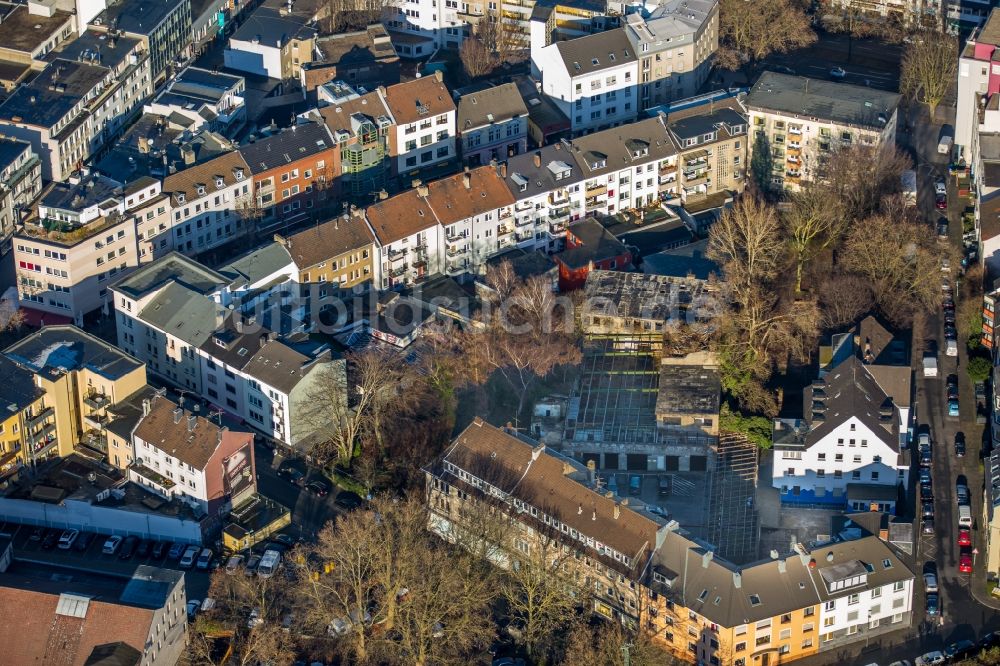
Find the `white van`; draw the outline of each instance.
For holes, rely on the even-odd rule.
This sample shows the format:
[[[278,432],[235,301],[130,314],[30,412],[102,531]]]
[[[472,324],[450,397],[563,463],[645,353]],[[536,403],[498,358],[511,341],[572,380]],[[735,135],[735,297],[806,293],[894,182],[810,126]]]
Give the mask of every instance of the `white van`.
[[[257,567],[256,572],[259,577],[268,578],[278,571],[281,561],[281,554],[278,550],[268,549],[263,555]]]
[[[179,562],[179,566],[183,569],[191,569],[195,564],[201,549],[197,546],[192,545],[188,546]]]
[[[967,505],[960,505],[958,508],[958,524],[963,527],[971,527],[973,523],[971,512],[971,508]]]

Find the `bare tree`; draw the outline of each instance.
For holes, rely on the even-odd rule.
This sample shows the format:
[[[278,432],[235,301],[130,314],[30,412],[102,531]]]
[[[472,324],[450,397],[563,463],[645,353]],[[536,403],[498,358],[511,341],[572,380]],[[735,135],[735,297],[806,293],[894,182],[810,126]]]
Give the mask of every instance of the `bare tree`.
[[[831,207],[831,202],[826,190],[820,187],[807,186],[802,191],[791,196],[790,205],[783,215],[786,228],[789,246],[795,259],[795,292],[801,292],[803,272],[806,265],[822,247],[839,222],[836,208]]]
[[[742,198],[710,227],[708,256],[721,265],[727,284],[736,292],[745,292],[774,278],[780,268],[784,258],[779,221],[774,208],[754,197],[748,196]]]
[[[885,35],[889,31],[890,25],[885,18],[865,11],[850,1],[838,7],[834,12],[825,14],[823,18],[823,26],[827,31],[848,35],[848,45],[847,62],[851,61],[853,50],[853,43],[855,39],[861,39]]]
[[[620,666],[624,661],[624,653],[627,649],[629,663],[633,666],[651,666],[658,664],[670,663],[670,657],[652,643],[649,633],[645,631],[630,632],[619,622],[602,622],[596,628],[584,623],[577,623],[568,636],[566,648],[561,663],[567,666],[586,664],[590,666]],[[723,661],[719,663],[730,663]]]
[[[487,75],[493,71],[496,66],[496,57],[482,41],[478,36],[473,35],[465,39],[460,47],[459,56],[465,72],[470,79],[476,79]]]
[[[479,19],[475,28],[475,34],[486,47],[488,51],[494,54],[497,63],[521,61],[525,58],[525,51],[528,45],[524,43],[523,37],[519,27],[513,19],[506,19],[495,10],[490,10]]]
[[[320,8],[321,18],[320,23],[324,30],[324,34],[335,34],[357,30],[361,30],[371,24],[378,23],[383,19],[390,4],[387,0],[326,0]]]
[[[870,282],[862,276],[847,274],[836,274],[830,276],[821,283],[819,290],[819,302],[822,328],[829,330],[843,327],[856,321],[871,310],[875,303]]]
[[[741,0],[721,0],[720,5],[720,47],[717,57],[720,65],[731,70],[754,66],[773,52],[783,53],[793,49],[808,46],[817,40],[804,11],[787,0],[758,0],[752,3]]]
[[[933,120],[938,106],[948,93],[954,82],[958,57],[958,43],[955,37],[943,33],[922,33],[921,38],[908,45],[902,59],[900,84],[901,92],[928,106],[929,116]]]
[[[836,221],[829,235],[826,247],[836,247],[853,222],[871,215],[880,209],[886,196],[901,190],[901,173],[910,168],[912,163],[907,155],[893,145],[876,145],[856,143],[849,146],[840,147],[824,157],[824,163],[819,167],[820,185],[829,189],[828,204],[833,212]]]

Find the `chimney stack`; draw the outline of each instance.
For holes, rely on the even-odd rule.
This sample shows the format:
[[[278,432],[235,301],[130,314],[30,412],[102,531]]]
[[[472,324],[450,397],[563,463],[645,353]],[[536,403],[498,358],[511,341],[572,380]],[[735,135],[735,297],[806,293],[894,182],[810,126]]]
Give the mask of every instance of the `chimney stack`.
[[[545,444],[539,444],[533,447],[531,456],[533,461],[537,460],[545,449]]]
[[[379,200],[382,201],[388,199],[388,193],[384,188],[379,191],[378,196]]]
[[[243,324],[242,317],[237,316],[234,319],[235,328],[237,333],[242,334],[243,332]]]
[[[709,564],[714,558],[714,551],[706,551],[702,556],[702,568],[708,568]]]
[[[464,186],[467,190],[471,189],[471,174],[468,167],[466,167],[463,176],[463,182]]]
[[[742,586],[742,576],[740,572],[733,572],[733,584],[735,588],[740,589]]]
[[[785,573],[787,569],[786,562],[784,559],[779,559],[777,565],[778,569],[779,573],[780,573],[784,574]]]
[[[536,168],[540,168],[541,164],[541,152],[539,151],[535,151],[533,159],[534,165]]]
[[[143,417],[149,414],[150,410],[150,400],[145,398],[142,402]]]
[[[183,409],[180,407],[178,407],[173,410],[173,418],[175,424],[179,424],[183,415]]]
[[[197,417],[193,414],[188,416],[187,430],[190,432],[194,431],[197,421]]]
[[[621,508],[620,504],[616,502],[614,506],[614,519],[617,520],[620,518],[621,510]]]
[[[507,177],[507,164],[508,163],[504,162],[500,164],[500,175],[503,179]]]

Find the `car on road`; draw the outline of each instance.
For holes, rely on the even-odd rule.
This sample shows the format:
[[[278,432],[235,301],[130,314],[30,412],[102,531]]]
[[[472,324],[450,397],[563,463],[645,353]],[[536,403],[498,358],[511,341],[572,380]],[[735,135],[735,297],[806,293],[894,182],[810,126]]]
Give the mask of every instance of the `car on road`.
[[[925,447],[930,448],[932,445],[932,443],[928,432],[920,432],[918,435],[918,446],[922,448]]]
[[[174,560],[180,559],[185,552],[187,547],[185,544],[178,542],[174,542],[170,547],[168,554],[168,558]]]
[[[934,506],[933,502],[921,502],[921,517],[926,518],[933,518],[934,514]]]
[[[956,417],[960,416],[959,403],[957,399],[949,399],[948,404],[948,417]]]
[[[329,492],[329,486],[326,482],[319,480],[314,480],[307,485],[306,488],[310,493],[317,497],[323,498],[327,496]]]
[[[970,640],[962,640],[948,645],[944,651],[946,658],[950,660],[955,660],[964,658],[972,655],[976,651],[976,646],[974,642]]]
[[[90,532],[81,532],[74,543],[74,549],[80,552],[85,552],[93,542],[97,535]]]
[[[937,226],[937,235],[940,240],[947,240],[948,236],[948,220],[943,217],[939,219]]]
[[[920,484],[928,484],[928,485],[932,483],[931,471],[927,468],[921,468],[919,471],[919,480]]]
[[[930,448],[920,448],[920,465],[925,467],[929,467],[932,463],[932,454]]]
[[[123,560],[126,560],[131,558],[135,552],[139,541],[138,537],[134,535],[129,535],[124,540],[119,550],[118,557]]]
[[[959,569],[960,573],[972,574],[973,569],[973,564],[971,552],[964,548],[959,557]]]
[[[946,656],[940,650],[936,650],[924,654],[916,658],[915,662],[915,666],[937,666],[946,662]]]
[[[921,530],[923,534],[933,534],[935,530],[934,524],[933,517],[924,517],[921,522]]]
[[[278,470],[278,476],[287,480],[294,485],[301,487],[305,486],[306,480],[306,475],[298,469],[293,467],[284,467]]]
[[[63,532],[58,541],[58,548],[64,550],[70,550],[81,532],[75,529],[70,529]]]
[[[152,541],[144,539],[139,542],[139,543],[136,549],[136,556],[142,559],[148,558],[152,547]]]
[[[336,496],[335,504],[342,509],[348,511],[355,509],[361,506],[363,501],[359,495],[350,491],[342,491]]]
[[[958,432],[955,436],[955,453],[957,457],[964,457],[966,451],[966,447],[965,436],[963,432]]]
[[[947,187],[944,181],[939,179],[935,181],[934,185],[935,195],[938,196],[947,196]]]
[[[935,198],[935,207],[939,210],[943,210],[947,209],[947,195],[937,195]]]
[[[934,593],[938,592],[938,586],[936,574],[928,572],[923,575],[924,579],[925,591],[928,593]]]
[[[957,540],[959,547],[967,547],[972,545],[971,537],[971,533],[969,529],[963,528],[959,530],[959,532]]]
[[[829,75],[831,79],[838,80],[843,80],[846,76],[847,73],[842,67],[836,66],[829,71]]]
[[[122,537],[118,535],[112,535],[104,543],[102,549],[103,554],[109,554],[107,555],[115,554],[123,541]]]
[[[168,543],[164,541],[154,541],[151,551],[152,558],[157,559],[162,559],[166,555],[168,548]]]
[[[976,382],[974,387],[975,397],[977,401],[985,401],[986,393],[985,386],[984,382]]]
[[[925,606],[927,616],[936,616],[940,613],[939,597],[937,593],[926,594],[926,602]],[[931,663],[930,661],[925,663]],[[919,657],[917,661],[919,662]]]
[[[957,386],[950,383],[947,387],[947,395],[948,399],[958,399],[959,391]]]
[[[920,496],[922,501],[928,501],[933,500],[933,490],[931,484],[920,484]]]

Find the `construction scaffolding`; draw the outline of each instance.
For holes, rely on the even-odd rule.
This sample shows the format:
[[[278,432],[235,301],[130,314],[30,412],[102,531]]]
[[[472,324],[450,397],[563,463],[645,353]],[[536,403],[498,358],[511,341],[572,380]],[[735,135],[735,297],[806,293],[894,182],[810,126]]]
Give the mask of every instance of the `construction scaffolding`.
[[[720,556],[734,563],[741,564],[757,559],[760,528],[755,496],[758,474],[758,454],[756,446],[742,434],[722,432],[719,439],[716,470],[710,475],[708,540],[715,545]]]

